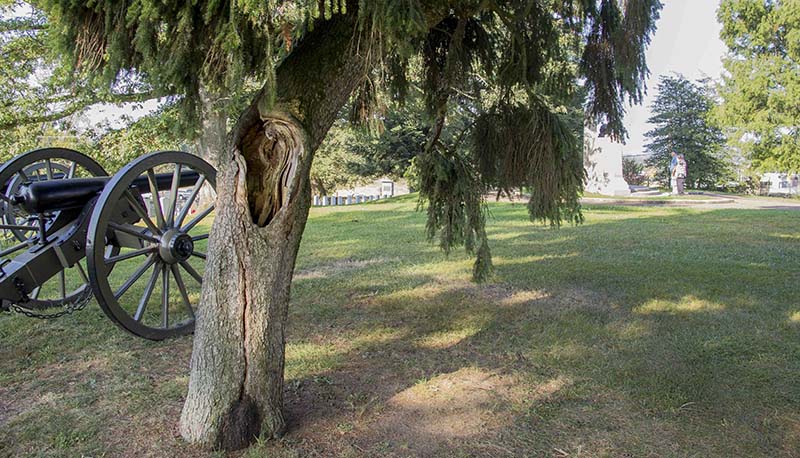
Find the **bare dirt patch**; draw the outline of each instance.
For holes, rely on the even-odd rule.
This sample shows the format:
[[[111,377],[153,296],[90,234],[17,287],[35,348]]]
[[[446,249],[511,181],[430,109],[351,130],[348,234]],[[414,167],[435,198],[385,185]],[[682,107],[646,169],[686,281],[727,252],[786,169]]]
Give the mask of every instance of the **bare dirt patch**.
[[[294,273],[293,281],[300,281],[314,279],[325,278],[334,275],[346,272],[363,269],[367,267],[393,262],[399,260],[399,258],[379,257],[375,258],[358,260],[349,258],[338,260],[332,263],[308,269],[299,270]]]
[[[441,453],[451,447],[457,447],[467,441],[471,441],[491,436],[514,420],[508,408],[516,383],[510,376],[476,368],[464,368],[450,373],[444,374],[401,391],[386,402],[386,409],[372,420],[366,429],[369,433],[362,435],[365,446],[372,447],[377,442],[389,441],[389,445],[395,445],[415,455],[422,456]]]

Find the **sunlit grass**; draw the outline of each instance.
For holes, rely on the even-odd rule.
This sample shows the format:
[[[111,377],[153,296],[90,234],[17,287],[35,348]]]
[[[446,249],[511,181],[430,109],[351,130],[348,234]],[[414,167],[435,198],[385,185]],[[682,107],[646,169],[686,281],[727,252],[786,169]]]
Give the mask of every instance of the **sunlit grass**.
[[[800,384],[800,307],[795,295],[800,282],[798,214],[786,211],[705,210],[628,207],[588,207],[585,225],[554,230],[529,224],[524,204],[491,204],[488,230],[497,270],[487,286],[470,283],[472,258],[457,250],[447,257],[424,239],[424,215],[416,212],[414,196],[393,201],[348,207],[312,209],[297,264],[287,336],[286,393],[290,433],[282,443],[257,445],[244,456],[549,456],[564,453],[577,456],[793,456],[800,447]],[[175,437],[174,431],[187,385],[191,338],[149,343],[121,332],[92,303],[85,311],[47,323],[7,314],[0,316],[0,425],[0,454],[51,456],[101,455],[204,456]],[[124,275],[132,269],[123,264],[113,275]]]

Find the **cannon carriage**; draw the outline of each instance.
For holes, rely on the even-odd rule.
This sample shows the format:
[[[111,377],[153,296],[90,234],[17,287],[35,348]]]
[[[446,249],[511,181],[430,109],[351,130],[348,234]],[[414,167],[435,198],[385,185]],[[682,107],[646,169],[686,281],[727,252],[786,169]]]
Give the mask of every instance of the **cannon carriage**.
[[[32,317],[53,318],[81,309],[94,297],[107,316],[121,328],[143,338],[158,340],[192,332],[206,257],[204,251],[214,211],[215,169],[198,157],[184,152],[162,151],[143,156],[124,167],[111,178],[94,159],[76,151],[62,148],[45,148],[20,155],[0,166],[2,229],[5,235],[0,245],[0,309],[15,311]]]

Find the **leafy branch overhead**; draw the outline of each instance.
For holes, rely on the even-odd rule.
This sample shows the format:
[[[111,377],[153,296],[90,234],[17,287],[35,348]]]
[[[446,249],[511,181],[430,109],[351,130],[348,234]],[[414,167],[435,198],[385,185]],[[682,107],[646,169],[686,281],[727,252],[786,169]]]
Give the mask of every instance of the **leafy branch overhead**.
[[[584,180],[580,149],[584,120],[599,126],[602,133],[620,141],[627,136],[622,122],[625,102],[641,103],[648,71],[644,56],[662,6],[660,0],[270,0],[197,2],[41,0],[40,4],[60,36],[61,50],[69,53],[75,71],[112,86],[133,75],[161,93],[177,96],[190,115],[198,116],[201,91],[225,94],[238,91],[243,82],[260,83],[259,107],[262,114],[274,109],[289,111],[313,132],[313,148],[331,125],[315,125],[316,113],[309,107],[325,92],[302,74],[283,72],[290,86],[308,86],[301,100],[287,98],[287,88],[276,84],[285,63],[308,51],[307,38],[313,30],[353,24],[340,30],[354,34],[349,47],[360,63],[349,70],[360,83],[352,101],[351,117],[378,128],[392,103],[403,103],[416,89],[421,92],[429,127],[427,141],[419,155],[421,199],[428,209],[428,236],[438,239],[445,250],[461,244],[477,252],[476,279],[486,278],[490,264],[482,197],[487,187],[531,189],[530,218],[556,224],[581,221],[579,199]]]
[[[719,90],[723,102],[715,114],[721,124],[732,127],[732,143],[751,159],[755,168],[764,171],[800,171],[800,98],[800,7],[798,2],[723,0],[718,11],[718,18],[722,25],[721,37],[730,51],[723,61],[726,72]]]
[[[41,11],[31,8],[30,15],[18,17],[12,16],[6,8],[0,8],[4,16],[0,21],[0,67],[4,68],[0,76],[0,130],[9,130],[24,126],[55,122],[80,112],[92,105],[100,103],[119,103],[140,102],[160,96],[148,85],[129,77],[121,77],[113,86],[103,87],[92,86],[84,79],[74,76],[70,65],[51,49],[55,39],[50,25]]]

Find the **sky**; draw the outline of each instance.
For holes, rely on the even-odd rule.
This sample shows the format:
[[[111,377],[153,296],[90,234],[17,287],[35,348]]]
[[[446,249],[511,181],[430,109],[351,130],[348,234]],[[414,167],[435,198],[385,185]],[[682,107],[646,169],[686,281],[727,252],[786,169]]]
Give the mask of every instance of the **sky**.
[[[629,132],[629,138],[623,146],[609,146],[613,148],[621,148],[624,156],[644,153],[644,134],[653,127],[645,122],[650,116],[650,106],[657,93],[656,88],[659,76],[679,73],[690,79],[698,79],[707,76],[718,80],[722,71],[722,64],[721,60],[727,49],[719,37],[721,26],[716,19],[716,11],[719,4],[719,0],[663,0],[664,7],[657,25],[657,29],[647,53],[647,61],[651,74],[647,84],[647,95],[642,106],[629,107],[624,123]],[[596,146],[604,146],[599,141]]]

